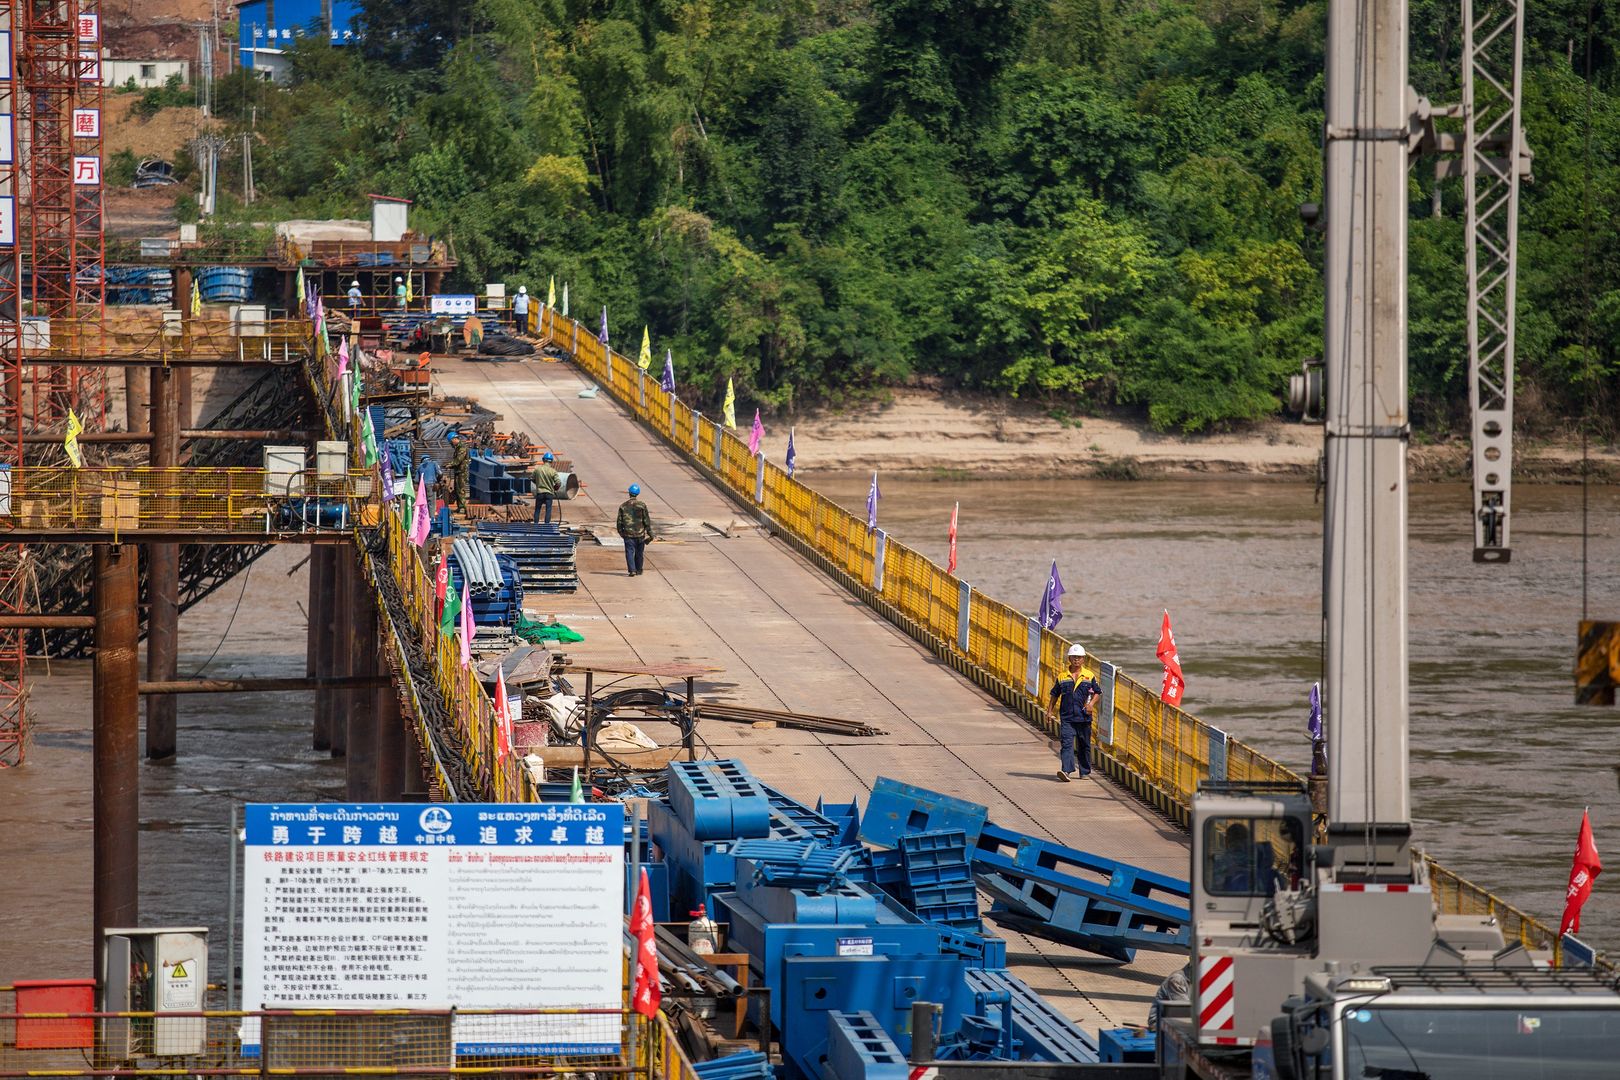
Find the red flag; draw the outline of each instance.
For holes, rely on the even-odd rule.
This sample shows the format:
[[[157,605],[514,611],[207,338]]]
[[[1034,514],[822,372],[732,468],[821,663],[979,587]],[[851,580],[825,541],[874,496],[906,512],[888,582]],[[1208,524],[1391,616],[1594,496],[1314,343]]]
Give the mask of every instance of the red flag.
[[[953,506],[948,532],[949,546],[947,573],[955,573],[957,566],[957,543],[959,502]]]
[[[1560,925],[1560,934],[1580,932],[1580,911],[1590,894],[1595,880],[1603,869],[1595,845],[1588,813],[1584,812],[1566,894],[1566,905]]]
[[[435,612],[436,618],[442,619],[447,590],[448,574],[448,555],[440,559],[435,572],[435,589],[436,605]]]
[[[657,1014],[661,1000],[661,986],[658,971],[658,961],[648,875],[647,869],[642,867],[630,923],[630,930],[637,943],[637,966],[632,1001],[633,1008],[644,1016],[651,1017]]]
[[[503,759],[512,753],[512,736],[508,694],[505,685],[503,669],[498,665],[497,674],[497,681],[494,701],[496,748],[497,761]]]
[[[1182,700],[1184,689],[1184,680],[1177,649],[1172,632],[1170,618],[1167,610],[1165,610],[1157,650],[1157,655],[1164,667],[1164,679],[1160,698],[1164,703],[1179,707]]]

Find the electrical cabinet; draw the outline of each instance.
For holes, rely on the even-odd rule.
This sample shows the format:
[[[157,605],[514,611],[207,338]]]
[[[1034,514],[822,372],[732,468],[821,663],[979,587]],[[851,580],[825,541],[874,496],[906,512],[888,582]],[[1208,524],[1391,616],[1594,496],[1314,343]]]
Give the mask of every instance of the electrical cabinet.
[[[207,977],[207,929],[200,927],[172,928],[114,928],[105,930],[103,941],[105,981],[103,1012],[152,1012],[157,1017],[106,1020],[108,1054],[117,1060],[202,1054],[206,1044],[206,1020],[199,1016],[163,1017],[163,1013],[195,1013],[203,1011]]]

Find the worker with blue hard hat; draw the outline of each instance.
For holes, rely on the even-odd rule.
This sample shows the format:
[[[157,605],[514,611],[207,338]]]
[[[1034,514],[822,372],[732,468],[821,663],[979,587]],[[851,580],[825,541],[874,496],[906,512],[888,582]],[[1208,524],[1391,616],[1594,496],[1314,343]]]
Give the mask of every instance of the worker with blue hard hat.
[[[561,492],[561,482],[560,475],[554,465],[554,455],[547,450],[532,470],[531,477],[534,486],[535,502],[532,520],[535,524],[540,522],[543,508],[545,522],[549,524],[551,520],[553,503],[557,500]],[[559,506],[559,522],[561,517]]]
[[[646,545],[655,538],[648,508],[639,498],[641,491],[640,484],[632,483],[628,489],[629,498],[621,504],[618,510],[616,526],[618,533],[624,542],[627,566],[629,577],[642,574]]]

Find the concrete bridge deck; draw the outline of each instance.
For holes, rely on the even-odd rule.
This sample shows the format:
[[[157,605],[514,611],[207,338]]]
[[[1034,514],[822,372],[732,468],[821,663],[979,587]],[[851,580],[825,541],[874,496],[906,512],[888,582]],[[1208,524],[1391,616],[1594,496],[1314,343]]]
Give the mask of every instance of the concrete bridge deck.
[[[692,662],[722,670],[699,693],[750,705],[861,719],[887,731],[885,736],[859,739],[708,723],[698,733],[715,755],[740,757],[763,780],[802,800],[862,798],[880,774],[985,804],[1000,825],[1185,878],[1188,855],[1186,836],[1099,776],[1066,785],[1056,778],[1056,755],[1048,739],[841,589],[780,541],[766,536],[722,491],[649,434],[604,393],[587,400],[576,395],[590,383],[571,365],[542,361],[488,363],[436,360],[436,381],[445,394],[471,397],[503,416],[501,427],[528,431],[574,460],[586,485],[579,500],[562,504],[571,523],[591,526],[612,545],[614,513],[630,482],[640,482],[661,539],[648,548],[645,575],[629,578],[619,546],[580,545],[581,590],[573,596],[532,597],[527,606],[552,612],[587,638],[568,650],[579,661]],[[1144,951],[1129,965],[1004,931],[1016,972],[1087,1029],[1141,1024],[1158,983],[1182,960]]]

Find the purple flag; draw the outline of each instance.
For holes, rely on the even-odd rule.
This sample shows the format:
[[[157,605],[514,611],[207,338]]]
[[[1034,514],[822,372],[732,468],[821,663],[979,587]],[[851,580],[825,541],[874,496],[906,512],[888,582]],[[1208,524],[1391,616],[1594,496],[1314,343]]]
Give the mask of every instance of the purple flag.
[[[877,472],[874,471],[866,502],[868,529],[875,529],[877,520],[877,506],[880,495]]]
[[[391,502],[396,496],[394,476],[386,440],[384,440],[380,448],[380,474],[383,487],[382,498],[385,503]]]
[[[413,512],[411,540],[414,545],[420,548],[425,545],[431,528],[431,514],[427,503],[424,479],[419,477]]]
[[[607,312],[607,307],[603,305],[601,319],[601,328],[598,335],[598,340],[605,345],[609,343],[609,336]]]
[[[470,667],[470,643],[475,633],[475,625],[467,580],[463,578],[460,618],[461,639],[460,644],[460,664],[463,669]]]
[[[784,461],[786,470],[788,476],[792,478],[796,465],[796,451],[794,437],[794,429],[790,426],[790,434],[788,442]]]
[[[676,389],[675,376],[671,350],[666,349],[666,360],[661,379],[661,389],[668,394],[674,394]]]
[[[754,417],[749,439],[749,452],[751,456],[757,456],[765,433],[763,426],[759,409],[757,409]]]
[[[1308,731],[1313,741],[1318,742],[1323,739],[1323,720],[1320,687],[1320,682],[1315,682],[1312,687],[1310,693],[1310,709],[1308,723]]]
[[[1059,624],[1063,616],[1061,598],[1065,591],[1059,575],[1056,561],[1054,559],[1042,596],[1038,616],[1038,620],[1043,628],[1052,629]]]

